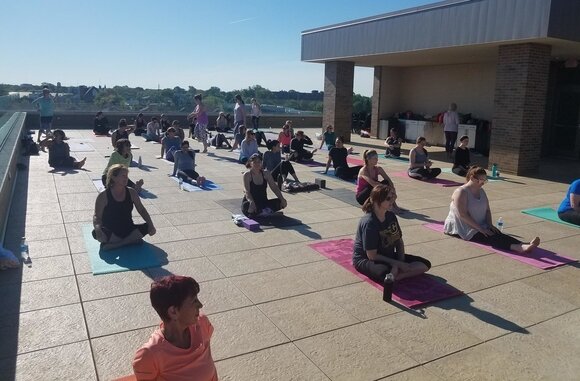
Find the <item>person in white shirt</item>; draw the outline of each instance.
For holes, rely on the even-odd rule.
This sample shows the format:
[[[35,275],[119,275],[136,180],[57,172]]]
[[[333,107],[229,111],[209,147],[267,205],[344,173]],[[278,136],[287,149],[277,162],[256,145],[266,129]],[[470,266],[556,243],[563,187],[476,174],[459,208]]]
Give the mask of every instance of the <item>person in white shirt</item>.
[[[259,103],[257,102],[255,98],[251,98],[251,113],[253,128],[255,130],[259,129],[259,121],[261,114],[261,107]]]
[[[457,106],[455,103],[451,103],[447,112],[445,112],[443,119],[445,139],[446,139],[446,144],[445,144],[447,155],[450,158],[451,157],[456,143],[458,132],[459,120],[459,116],[457,112]]]
[[[157,117],[153,116],[155,117],[152,117],[150,122],[147,124],[146,129],[146,134],[142,135],[146,140],[147,141],[152,141],[159,142],[160,138],[160,125]]]

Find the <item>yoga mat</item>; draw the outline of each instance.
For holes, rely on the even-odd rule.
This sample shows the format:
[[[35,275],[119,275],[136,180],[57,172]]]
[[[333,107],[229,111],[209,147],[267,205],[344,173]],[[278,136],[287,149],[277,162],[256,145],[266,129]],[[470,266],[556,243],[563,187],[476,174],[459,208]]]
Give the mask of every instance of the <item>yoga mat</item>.
[[[99,193],[105,190],[105,186],[103,184],[101,179],[93,179],[91,180],[93,184]]]
[[[580,229],[579,225],[572,224],[562,220],[558,216],[558,212],[550,207],[541,207],[539,208],[535,208],[525,209],[521,211],[522,213],[534,216],[543,219],[555,222]]]
[[[315,160],[310,160],[312,161],[306,161],[296,162],[296,163],[310,167],[322,167],[326,166],[326,162],[319,162]]]
[[[280,228],[302,225],[302,221],[291,217],[286,216],[279,212],[278,212],[266,217],[261,217],[257,216],[251,218],[259,223],[261,227],[265,227]],[[234,214],[241,214],[241,208],[242,198],[234,198],[236,199],[216,200],[215,202],[226,209]]]
[[[510,258],[537,268],[544,269],[550,269],[577,261],[576,259],[561,255],[555,253],[541,248],[539,247],[526,254],[520,254],[513,252],[492,248],[491,246],[469,241],[465,241],[471,244]],[[443,233],[444,226],[442,222],[425,224],[423,226],[431,230]]]
[[[364,160],[356,157],[347,156],[347,163],[351,164],[354,166],[359,166],[364,165]]]
[[[222,187],[214,183],[210,180],[206,179],[202,187],[195,186],[191,184],[184,182],[182,184],[184,190],[190,192],[202,191],[219,190],[223,189]],[[172,176],[171,175],[171,179],[177,183],[179,183],[179,178]]]
[[[314,171],[314,173],[328,177],[329,177],[335,180],[342,181],[349,183],[356,184],[356,180],[347,181],[335,176],[334,174],[334,170],[330,168],[328,173],[324,173],[324,171],[322,170]],[[333,170],[332,171],[332,172],[329,171]]]
[[[362,207],[356,200],[356,193],[350,189],[341,188],[339,189],[333,189],[335,190],[327,189],[321,189],[320,192],[328,196],[358,208]]]
[[[439,282],[429,275],[425,274],[420,276],[409,278],[395,282],[393,289],[393,300],[396,302],[409,308],[415,307],[456,296],[464,294],[463,292],[449,285]],[[351,239],[341,239],[337,240],[329,241],[310,244],[309,246],[326,257],[349,271],[364,281],[372,285],[382,291],[384,286],[376,283],[357,271],[352,264],[352,260],[354,241]]]
[[[422,181],[426,183],[430,183],[436,185],[438,185],[444,187],[451,187],[460,186],[464,184],[455,181],[437,178],[434,179],[428,180],[420,180],[416,179],[414,180]],[[389,175],[391,175],[395,177],[412,179],[413,178],[409,177],[407,171],[401,171],[399,172],[393,172]]]
[[[92,233],[93,228],[90,224],[83,226],[83,236],[90,261],[93,275],[127,271],[161,266],[166,263],[161,260],[163,253],[160,249],[146,242],[127,246],[113,250],[104,251],[100,249],[100,243],[92,237]]]
[[[388,156],[384,155],[384,158],[387,159],[400,161],[405,162],[409,162],[409,158],[407,157],[401,157],[403,156],[398,157],[392,156]]]
[[[70,148],[70,152],[91,152],[95,151],[94,147],[91,145],[87,143],[81,142],[72,142],[68,142]]]

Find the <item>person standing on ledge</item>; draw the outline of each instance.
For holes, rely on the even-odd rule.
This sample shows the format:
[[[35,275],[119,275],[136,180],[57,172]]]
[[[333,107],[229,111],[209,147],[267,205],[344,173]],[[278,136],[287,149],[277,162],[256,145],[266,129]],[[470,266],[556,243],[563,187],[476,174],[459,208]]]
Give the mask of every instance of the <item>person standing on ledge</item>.
[[[92,233],[94,238],[100,242],[102,250],[109,250],[132,244],[139,243],[145,235],[154,235],[156,231],[150,216],[142,203],[136,190],[127,186],[128,180],[128,168],[122,165],[116,164],[108,169],[106,183],[106,189],[97,196],[93,221],[94,229]],[[134,206],[146,223],[137,225],[133,222],[132,215]]]
[[[36,105],[39,111],[40,117],[40,127],[38,133],[37,140],[39,144],[41,135],[43,132],[47,137],[50,133],[52,128],[52,122],[54,114],[55,104],[54,97],[50,93],[49,87],[44,87],[42,91],[43,95],[31,102]]]
[[[580,225],[580,179],[576,179],[576,180],[572,182],[567,192],[566,196],[561,203],[558,209],[558,215],[560,219],[571,224]]]
[[[207,140],[207,128],[209,121],[207,112],[206,107],[202,101],[202,94],[198,94],[194,96],[194,100],[196,104],[194,111],[187,116],[188,120],[192,120],[193,118],[197,118],[197,122],[194,128],[194,135],[197,140],[203,144],[204,150],[201,152],[206,154],[208,145]]]
[[[448,158],[451,158],[456,142],[457,138],[459,123],[459,116],[457,112],[457,106],[455,103],[451,103],[447,112],[446,111],[443,117],[444,131],[446,142],[445,146]]]

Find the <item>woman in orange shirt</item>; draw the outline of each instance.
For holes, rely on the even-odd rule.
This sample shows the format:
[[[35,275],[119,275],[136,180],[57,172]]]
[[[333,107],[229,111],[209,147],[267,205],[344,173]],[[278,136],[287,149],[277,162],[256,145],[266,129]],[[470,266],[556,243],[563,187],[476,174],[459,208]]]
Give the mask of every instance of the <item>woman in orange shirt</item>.
[[[199,312],[203,305],[198,299],[199,285],[193,278],[174,275],[170,275],[156,281],[151,285],[150,296],[152,305],[162,320],[160,325],[151,336],[148,342],[137,351],[133,363],[134,374],[137,380],[206,381],[218,381],[217,373],[211,353],[210,342],[213,331],[213,327],[206,316]]]

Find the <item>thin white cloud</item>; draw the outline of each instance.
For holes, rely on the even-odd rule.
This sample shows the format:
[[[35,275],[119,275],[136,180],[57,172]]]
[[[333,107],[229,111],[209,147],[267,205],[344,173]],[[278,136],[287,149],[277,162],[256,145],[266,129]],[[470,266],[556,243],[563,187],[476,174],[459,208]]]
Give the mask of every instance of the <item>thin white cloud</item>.
[[[251,17],[253,18],[247,18],[234,21],[233,21],[228,24],[232,25],[230,24],[235,24],[248,21],[255,19],[255,17]]]

